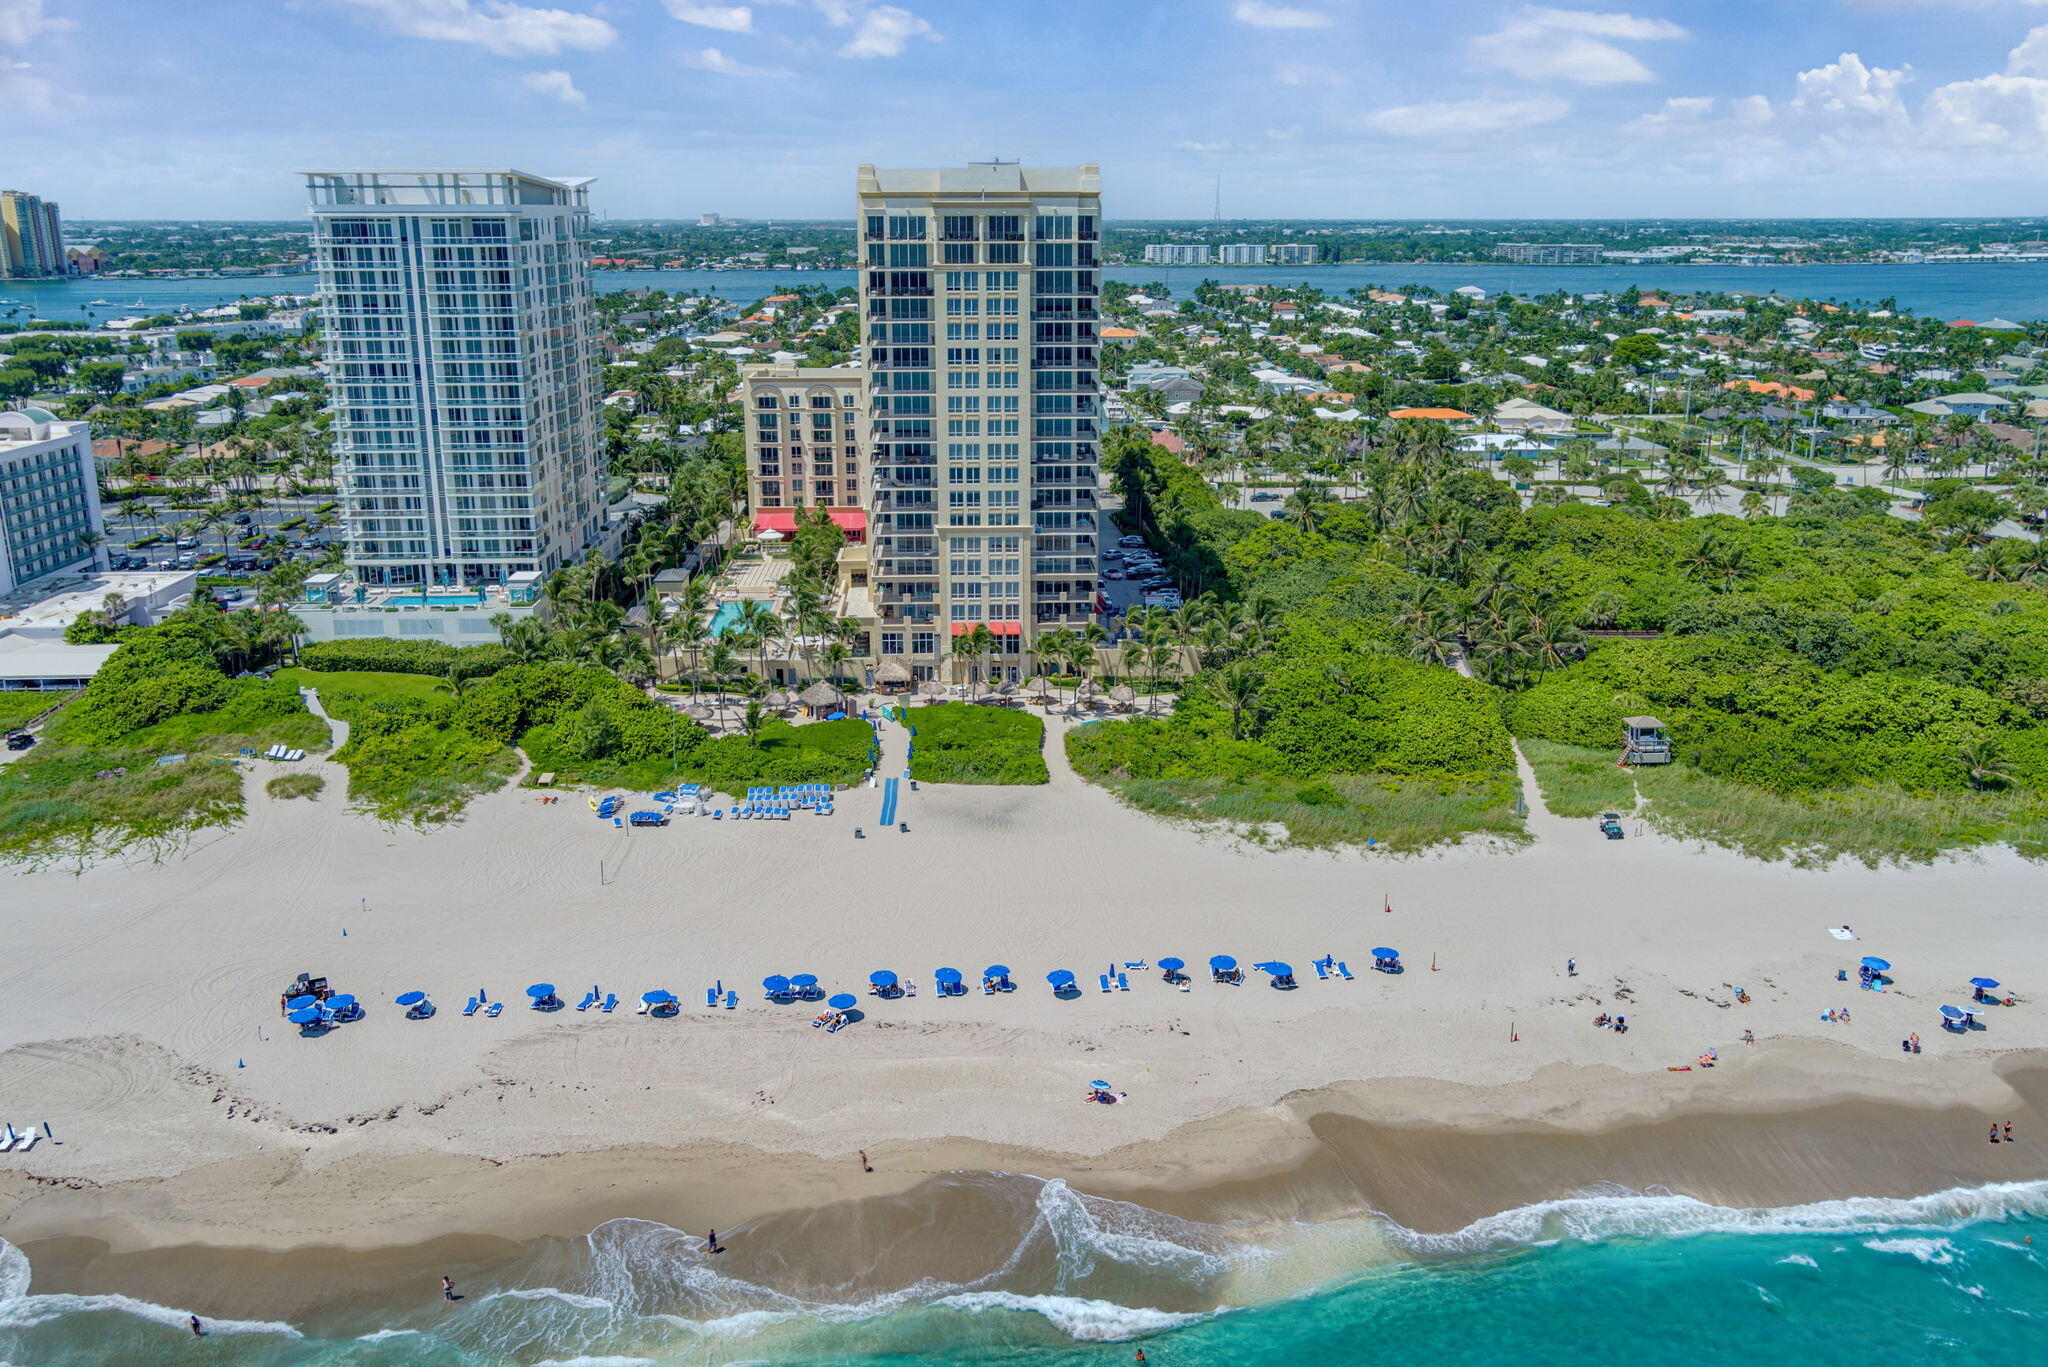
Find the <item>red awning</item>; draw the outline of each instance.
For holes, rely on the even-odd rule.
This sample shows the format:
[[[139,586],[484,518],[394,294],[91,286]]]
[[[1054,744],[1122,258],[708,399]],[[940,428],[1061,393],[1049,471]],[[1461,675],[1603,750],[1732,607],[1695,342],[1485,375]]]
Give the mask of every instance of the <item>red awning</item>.
[[[992,633],[998,636],[1021,636],[1021,623],[1016,621],[996,621],[988,624]]]
[[[955,636],[963,635],[969,630],[972,624],[963,622],[955,622],[951,624],[951,634]]]
[[[833,522],[845,532],[865,532],[867,525],[867,516],[863,510],[855,508],[829,510],[829,514]]]
[[[793,534],[796,528],[796,514],[794,510],[765,510],[756,515],[755,528],[756,532],[771,530],[787,535]]]

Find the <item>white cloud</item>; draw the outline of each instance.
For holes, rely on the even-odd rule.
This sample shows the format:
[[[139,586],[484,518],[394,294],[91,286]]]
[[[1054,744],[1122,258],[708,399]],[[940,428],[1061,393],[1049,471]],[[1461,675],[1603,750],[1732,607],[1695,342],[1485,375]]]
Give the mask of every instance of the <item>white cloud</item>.
[[[1406,137],[1457,137],[1500,132],[1554,122],[1570,111],[1569,101],[1553,95],[1544,94],[1526,98],[1505,100],[1485,99],[1420,104],[1376,110],[1364,117],[1365,125],[1375,130]]]
[[[2027,75],[2048,76],[2048,25],[2031,29],[2021,42],[2008,55],[2007,74],[2017,76]]]
[[[1183,140],[1173,143],[1174,149],[1202,154],[1210,154],[1222,152],[1229,149],[1230,144],[1225,141],[1210,142]]]
[[[11,59],[8,49],[31,47],[38,39],[71,26],[70,21],[50,17],[45,13],[43,0],[0,0],[0,109],[14,110],[40,119],[58,117],[61,104],[73,102],[61,95],[57,83],[39,74],[32,63]]]
[[[1265,136],[1269,139],[1279,141],[1292,141],[1302,139],[1304,131],[1301,125],[1297,124],[1282,128],[1270,128],[1266,130]]]
[[[1788,114],[1824,130],[1860,130],[1873,125],[1901,130],[1912,122],[1903,100],[1902,89],[1911,79],[1911,67],[1891,69],[1866,65],[1857,53],[1843,53],[1835,62],[1797,74],[1793,95],[1786,107]]]
[[[1266,3],[1262,0],[1236,0],[1232,13],[1240,21],[1257,27],[1277,29],[1306,29],[1327,27],[1333,22],[1329,14]]]
[[[687,24],[733,33],[747,33],[753,30],[753,16],[751,6],[744,4],[731,5],[702,3],[697,0],[664,0],[665,7],[672,17]]]
[[[927,20],[899,6],[882,4],[854,10],[836,0],[821,0],[820,7],[835,26],[855,26],[854,34],[838,54],[855,60],[900,56],[911,39],[920,37],[937,42],[940,36]]]
[[[529,91],[577,107],[587,107],[587,98],[575,85],[569,73],[557,70],[524,73],[521,77],[521,85]]]
[[[780,67],[754,67],[741,62],[715,47],[708,47],[700,50],[686,50],[678,54],[677,60],[684,68],[737,77],[786,77],[792,74],[788,69]]]
[[[1677,97],[1665,100],[1659,110],[1641,115],[1623,126],[1623,132],[1634,135],[1654,135],[1675,129],[1698,126],[1714,112],[1717,102],[1713,97]]]
[[[1346,78],[1340,73],[1329,68],[1311,63],[1288,61],[1276,61],[1273,67],[1273,80],[1282,85],[1300,87],[1322,86],[1335,87],[1346,84]]]
[[[0,0],[0,47],[25,46],[43,34],[70,27],[70,21],[52,18],[45,13],[44,0]]]
[[[1498,31],[1471,39],[1468,50],[1476,64],[1533,80],[1561,80],[1593,86],[1654,81],[1656,75],[1636,57],[1611,41],[1657,41],[1688,37],[1688,30],[1667,20],[1616,13],[1529,7],[1511,16]]]
[[[329,0],[334,4],[376,17],[390,30],[405,36],[474,44],[501,56],[550,56],[565,50],[592,50],[610,46],[619,35],[609,23],[593,15],[515,3],[511,0]]]
[[[1947,84],[1931,92],[1924,111],[1923,131],[1928,137],[1956,144],[1980,146],[2000,152],[2038,151],[2048,144],[2048,80],[2027,76],[1990,75],[1976,79]]]

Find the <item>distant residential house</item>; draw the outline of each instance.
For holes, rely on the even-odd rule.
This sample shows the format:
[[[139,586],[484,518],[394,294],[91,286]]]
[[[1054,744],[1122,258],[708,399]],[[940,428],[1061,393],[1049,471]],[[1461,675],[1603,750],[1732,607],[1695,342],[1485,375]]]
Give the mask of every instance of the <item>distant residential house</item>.
[[[1897,416],[1884,409],[1858,401],[1836,398],[1821,407],[1821,415],[1828,419],[1884,426],[1895,424],[1901,421]]]
[[[1102,341],[1131,342],[1143,335],[1136,329],[1114,326],[1105,326],[1098,329],[1097,335]]]
[[[1731,391],[1745,390],[1751,393],[1791,399],[1796,402],[1811,403],[1818,397],[1816,391],[1778,382],[1739,379],[1725,382],[1721,388]]]
[[[1185,456],[1186,442],[1176,433],[1165,430],[1155,430],[1150,433],[1150,439],[1153,444],[1177,456]]]
[[[1499,405],[1491,415],[1492,423],[1505,432],[1562,432],[1571,430],[1573,423],[1571,415],[1525,398],[1511,398]]]
[[[1987,393],[1971,392],[1946,395],[1905,405],[1908,410],[1936,417],[1959,415],[1981,421],[2015,407],[2014,400]]]
[[[1472,420],[1473,415],[1454,408],[1444,407],[1412,407],[1393,410],[1387,415],[1392,419],[1416,419],[1451,422]]]

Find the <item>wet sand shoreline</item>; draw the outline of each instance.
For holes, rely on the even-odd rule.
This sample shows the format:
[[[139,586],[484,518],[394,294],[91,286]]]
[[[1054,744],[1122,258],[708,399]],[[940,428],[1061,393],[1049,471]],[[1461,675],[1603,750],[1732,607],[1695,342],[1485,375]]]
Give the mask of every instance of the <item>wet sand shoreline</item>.
[[[1454,1234],[1501,1212],[1599,1190],[1669,1192],[1723,1207],[1778,1207],[1854,1197],[1915,1198],[1957,1187],[2048,1179],[2048,1055],[2011,1054],[1974,1103],[1925,1106],[1852,1098],[1745,1105],[1681,1105],[1668,1113],[1579,1130],[1520,1118],[1477,1124],[1429,1124],[1365,1118],[1374,1103],[1340,1088],[1294,1097],[1280,1106],[1189,1124],[1168,1137],[1092,1156],[1036,1152],[964,1140],[876,1145],[870,1175],[849,1155],[766,1154],[739,1146],[634,1147],[499,1163],[440,1154],[295,1171],[281,1162],[259,1175],[246,1160],[166,1178],[78,1190],[7,1181],[0,1188],[0,1230],[31,1258],[35,1292],[115,1292],[229,1318],[375,1318],[383,1305],[418,1301],[444,1272],[475,1286],[533,1263],[539,1245],[569,1248],[606,1220],[646,1221],[696,1234],[716,1225],[734,1256],[727,1266],[769,1268],[788,1286],[854,1301],[997,1258],[1015,1234],[983,1209],[978,1174],[1011,1172],[1064,1181],[1076,1191],[1247,1233],[1375,1217],[1422,1235]],[[231,1222],[206,1223],[228,1189],[240,1189],[303,1221],[296,1240],[269,1230],[261,1248]],[[378,1223],[371,1210],[430,1210],[452,1233],[407,1240],[418,1220]],[[366,1204],[347,1247],[322,1240],[322,1225],[340,1209]],[[2013,1120],[2016,1143],[1988,1145],[1984,1132],[1993,1120]],[[1429,1254],[1411,1242],[1386,1255],[1395,1261]]]

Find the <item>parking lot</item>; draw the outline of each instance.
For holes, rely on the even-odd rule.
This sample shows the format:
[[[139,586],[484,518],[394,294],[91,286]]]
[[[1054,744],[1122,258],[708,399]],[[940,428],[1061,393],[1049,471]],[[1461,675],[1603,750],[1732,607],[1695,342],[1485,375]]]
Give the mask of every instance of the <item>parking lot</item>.
[[[1178,592],[1170,587],[1170,581],[1159,561],[1141,543],[1136,546],[1113,545],[1105,550],[1102,559],[1102,594],[1109,604],[1109,617],[1122,617],[1133,607],[1145,604],[1148,583],[1161,586],[1167,597],[1156,600],[1156,605],[1171,608],[1180,604]],[[1114,572],[1119,578],[1109,578]]]
[[[191,568],[203,557],[223,552],[222,531],[227,531],[229,556],[253,556],[259,561],[280,562],[289,558],[318,560],[326,544],[340,540],[339,508],[319,515],[316,510],[334,501],[329,495],[319,494],[266,500],[264,506],[235,513],[230,527],[207,530],[189,537],[196,545],[179,548],[177,528],[200,514],[198,509],[170,507],[164,498],[149,498],[156,517],[123,515],[115,501],[106,506],[106,549],[111,567],[119,569]],[[157,543],[131,551],[129,543],[154,536]],[[241,543],[257,536],[265,538],[263,546],[245,549]],[[316,530],[309,525],[317,517],[325,523]],[[300,525],[287,529],[282,524],[297,521]]]

